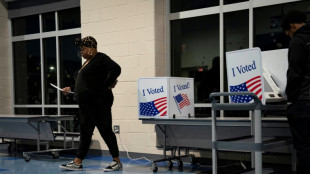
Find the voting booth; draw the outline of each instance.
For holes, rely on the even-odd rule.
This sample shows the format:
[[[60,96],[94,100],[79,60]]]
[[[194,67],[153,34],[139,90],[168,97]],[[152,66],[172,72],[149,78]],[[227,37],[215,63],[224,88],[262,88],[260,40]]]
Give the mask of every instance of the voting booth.
[[[261,100],[263,104],[265,104],[264,87],[264,82],[262,72],[262,67],[261,50],[258,48],[252,48],[248,49],[241,50],[228,52],[226,54],[228,85],[228,92],[253,92]],[[229,97],[230,103],[246,103],[253,102],[253,97],[246,95],[241,96],[237,95]]]
[[[269,86],[265,84],[264,93],[265,91],[265,97],[266,103],[282,102],[286,102],[287,98],[286,93],[285,95],[286,82],[287,78],[286,77],[286,73],[288,69],[288,49],[280,49],[278,50],[274,50],[264,51],[263,50],[262,55],[263,75],[265,79],[265,83],[266,81]]]
[[[194,87],[193,78],[169,77],[149,77],[145,78],[140,78],[138,81],[138,104],[139,108],[138,112],[139,114],[139,118],[151,117],[154,118],[172,118],[186,116],[194,116]]]

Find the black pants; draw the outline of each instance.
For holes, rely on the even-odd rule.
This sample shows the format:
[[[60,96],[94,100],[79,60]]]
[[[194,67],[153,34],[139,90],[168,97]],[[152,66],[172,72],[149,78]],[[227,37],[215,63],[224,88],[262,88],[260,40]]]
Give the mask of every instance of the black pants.
[[[287,109],[287,115],[288,121],[291,129],[295,150],[296,148],[298,162],[297,171],[298,174],[309,174],[310,172],[310,101],[297,101],[293,104],[289,105]]]
[[[119,150],[117,144],[117,140],[115,135],[112,129],[112,120],[111,107],[106,108],[102,107],[96,107],[92,106],[88,103],[84,103],[86,104],[79,104],[80,110],[80,140],[77,155],[78,158],[83,160],[85,157],[89,149],[93,133],[95,126],[99,130],[100,134],[109,148],[109,151],[113,158],[119,156]]]

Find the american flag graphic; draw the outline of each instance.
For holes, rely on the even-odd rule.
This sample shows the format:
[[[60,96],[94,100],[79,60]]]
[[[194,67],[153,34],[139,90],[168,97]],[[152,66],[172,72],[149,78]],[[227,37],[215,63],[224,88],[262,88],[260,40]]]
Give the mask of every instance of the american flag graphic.
[[[187,94],[180,94],[182,93],[178,94],[177,96],[174,96],[174,98],[177,104],[179,109],[181,109],[186,106],[189,106],[190,104],[190,102],[187,96]]]
[[[230,92],[245,92],[247,91],[252,92],[256,94],[261,101],[262,97],[262,87],[261,76],[257,76],[239,85],[235,86],[230,86]],[[231,101],[234,103],[246,103],[250,102],[253,98],[252,96],[246,95],[234,95],[236,96],[231,96]]]
[[[166,116],[167,114],[167,97],[161,97],[163,98],[159,98],[153,101],[147,102],[140,102],[140,115],[147,116]]]

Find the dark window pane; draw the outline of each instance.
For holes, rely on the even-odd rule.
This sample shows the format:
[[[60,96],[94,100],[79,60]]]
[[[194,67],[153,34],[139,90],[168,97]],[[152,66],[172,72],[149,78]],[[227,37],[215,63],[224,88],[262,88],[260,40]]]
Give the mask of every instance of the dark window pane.
[[[13,43],[14,67],[14,71],[15,93],[15,104],[42,104],[41,97],[41,79],[40,46],[40,42],[37,38],[37,40],[22,41]]]
[[[211,117],[211,108],[209,107],[197,107],[193,108],[195,109],[195,117]],[[217,115],[219,115],[218,113]]]
[[[50,38],[47,38],[43,39],[44,59],[44,75],[45,95],[45,104],[57,104],[57,90],[50,85],[50,83],[57,85],[57,76],[56,57],[56,38],[54,37]]]
[[[224,23],[225,29],[224,27],[225,45],[225,52],[230,51],[236,50],[249,48],[249,12],[248,10],[244,10],[242,11],[232,12],[224,14]]]
[[[61,110],[61,115],[75,115],[75,116],[74,120],[70,121],[62,122],[62,125],[67,124],[66,126],[67,130],[67,131],[74,132],[80,132],[80,128],[79,127],[80,123],[79,116],[79,109],[77,108],[64,108],[62,109]]]
[[[224,0],[224,4],[230,4],[242,2],[248,1],[250,0]]]
[[[265,7],[257,8],[254,9],[254,47],[260,47],[261,51],[278,49],[287,48],[290,39],[284,34],[281,27],[281,23],[283,18],[289,11],[294,10],[298,10],[306,12],[309,14],[310,5],[310,1],[305,1],[303,2],[297,2],[277,5]]]
[[[58,12],[59,24],[59,30],[63,30],[68,29],[77,28],[81,27],[80,14],[80,8],[72,8],[74,9],[63,10]]]
[[[71,36],[67,36],[59,37],[59,43],[60,49],[59,47],[60,53],[60,83],[61,81],[60,87],[73,86],[74,86],[75,82],[74,75],[81,66],[81,57],[79,52],[79,48],[74,45],[74,42],[77,37],[82,37],[79,35],[69,35]],[[68,96],[61,95],[61,103],[64,104],[76,104],[76,102],[74,99],[72,94],[66,95]]]
[[[42,14],[42,18],[43,22],[42,21],[43,27],[43,32],[54,31],[56,30],[55,17],[55,12],[50,12],[52,13],[48,13]]]
[[[58,113],[57,108],[45,108],[44,111],[45,111],[45,115],[58,115]]]
[[[224,14],[224,38],[225,46],[224,48],[225,52],[243,49],[249,48],[249,12],[248,10],[244,10],[242,11],[232,12]],[[224,91],[227,91],[227,78],[226,63],[226,59],[225,57],[224,68]],[[226,57],[225,53],[224,56]]]
[[[13,36],[16,36],[30,34],[38,33],[40,32],[39,25],[39,15],[31,15],[33,16],[29,16],[17,18],[12,19],[12,32]]]
[[[219,0],[171,0],[171,13],[173,13],[183,11],[199,9],[208,7],[217,6],[219,5]]]
[[[15,108],[15,114],[20,115],[41,115],[42,113],[42,109],[40,108]]]
[[[172,21],[171,24],[172,47],[171,54],[172,76],[179,77],[192,77],[195,81],[195,102],[208,102],[209,94],[212,91],[219,91],[219,84],[220,86],[219,76],[219,14],[206,16]]]

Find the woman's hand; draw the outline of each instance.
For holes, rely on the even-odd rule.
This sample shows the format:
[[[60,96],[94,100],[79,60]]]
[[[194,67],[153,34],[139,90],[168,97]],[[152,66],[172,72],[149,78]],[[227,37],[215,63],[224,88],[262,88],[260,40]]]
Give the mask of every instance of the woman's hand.
[[[110,89],[111,89],[115,87],[118,81],[119,80],[114,80],[116,81],[107,88]]]
[[[68,93],[71,92],[71,88],[69,87],[65,87],[61,90],[64,90],[61,92],[65,95],[66,95],[70,94]]]

